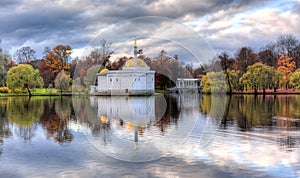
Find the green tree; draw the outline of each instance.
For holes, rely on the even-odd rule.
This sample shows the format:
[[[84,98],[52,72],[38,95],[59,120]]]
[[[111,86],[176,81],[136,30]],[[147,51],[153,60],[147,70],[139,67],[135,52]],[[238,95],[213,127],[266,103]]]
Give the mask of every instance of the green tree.
[[[241,76],[241,71],[239,70],[227,70],[227,72],[229,76],[229,80],[231,84],[232,88],[232,90],[239,90],[241,89],[241,85],[239,81],[239,80]]]
[[[295,89],[300,89],[300,69],[297,69],[297,70],[292,73],[291,73],[289,77],[290,77],[290,85]]]
[[[55,88],[61,91],[61,94],[63,90],[68,90],[70,82],[71,79],[70,79],[69,75],[66,74],[64,70],[62,70],[57,76],[55,79]]]
[[[223,71],[219,72],[208,72],[206,76],[203,76],[201,81],[201,85],[203,88],[202,92],[213,93],[224,93],[226,92],[228,88],[226,80],[226,78]]]
[[[282,72],[274,69],[274,74],[272,78],[273,83],[272,86],[273,90],[274,88],[274,92],[277,92],[275,91],[279,88],[280,82],[281,81],[283,76]]]
[[[261,64],[263,65],[262,67],[262,71],[260,75],[261,77],[261,86],[263,90],[264,94],[266,89],[274,87],[275,82],[276,82],[274,77],[276,77],[276,72],[275,68],[270,66],[265,65]]]
[[[91,85],[95,85],[96,79],[96,75],[99,71],[99,70],[101,67],[101,65],[96,65],[91,67],[87,70],[86,75],[84,78],[85,85],[88,87]]]
[[[20,64],[20,65],[13,67],[8,71],[7,80],[7,82],[6,83],[8,88],[14,92],[19,92],[25,90],[23,89],[27,89],[29,96],[31,96],[31,92],[30,90],[35,88],[42,87],[43,85],[43,79],[40,77],[39,72],[38,70],[32,69],[34,68],[30,65],[26,64]]]
[[[275,70],[273,67],[265,65],[259,62],[258,62],[247,68],[247,72],[240,78],[240,82],[246,86],[248,90],[249,89],[255,90],[254,91],[256,94],[258,90],[261,89],[262,89],[264,93],[266,89],[274,87],[274,83],[276,78],[274,78]],[[277,76],[275,76],[275,77],[279,77]]]

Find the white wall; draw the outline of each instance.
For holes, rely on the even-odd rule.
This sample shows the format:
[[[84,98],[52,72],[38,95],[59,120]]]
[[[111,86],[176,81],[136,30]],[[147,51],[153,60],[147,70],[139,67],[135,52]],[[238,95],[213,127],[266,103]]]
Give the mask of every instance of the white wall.
[[[107,89],[107,87],[106,76],[104,75],[98,75],[98,83],[97,90],[99,91],[103,91]]]

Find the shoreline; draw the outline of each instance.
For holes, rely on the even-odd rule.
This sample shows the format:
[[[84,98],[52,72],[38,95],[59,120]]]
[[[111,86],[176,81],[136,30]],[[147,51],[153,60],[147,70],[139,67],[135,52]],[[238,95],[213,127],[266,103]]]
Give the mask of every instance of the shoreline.
[[[205,92],[201,92],[198,94],[211,95],[217,94],[236,95],[300,95],[300,91],[282,90],[283,91],[279,91],[273,92],[275,91],[270,91],[262,92],[264,91],[259,91],[256,93],[253,91],[234,91],[231,93],[219,93]],[[79,92],[80,93],[72,92],[69,91],[65,93],[32,93],[32,96],[47,96],[51,97],[64,96],[106,96],[112,96],[110,95],[96,95],[87,93],[83,93]],[[0,93],[0,97],[15,97],[22,96],[22,97],[26,96],[30,97],[28,93]],[[154,94],[152,95],[159,94],[166,94],[173,93],[167,90],[156,90]],[[136,96],[134,95],[128,95],[131,96]],[[144,96],[148,96],[150,95],[146,95]],[[142,95],[137,95],[140,96]]]

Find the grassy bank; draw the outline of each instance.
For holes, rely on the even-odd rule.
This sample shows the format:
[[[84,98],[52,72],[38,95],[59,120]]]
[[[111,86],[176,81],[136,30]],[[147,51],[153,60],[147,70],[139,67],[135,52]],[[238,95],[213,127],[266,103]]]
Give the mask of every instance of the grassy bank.
[[[53,89],[42,88],[38,88],[31,91],[32,96],[69,96],[73,94],[73,92],[71,91],[58,91],[58,90],[53,88]],[[15,96],[28,96],[30,95],[26,92],[18,93],[7,92],[9,93],[0,93],[0,97]]]

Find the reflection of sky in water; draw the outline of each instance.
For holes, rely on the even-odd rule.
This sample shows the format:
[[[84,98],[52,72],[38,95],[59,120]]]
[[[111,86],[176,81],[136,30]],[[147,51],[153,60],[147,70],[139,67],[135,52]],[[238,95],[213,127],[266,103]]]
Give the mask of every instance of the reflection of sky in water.
[[[191,159],[197,157],[201,160],[210,164],[216,164],[224,167],[228,166],[234,168],[239,167],[243,169],[251,169],[265,172],[273,176],[286,177],[300,177],[300,167],[299,162],[300,158],[299,153],[299,147],[295,148],[291,151],[286,151],[285,149],[281,149],[276,141],[272,132],[262,133],[264,135],[272,139],[261,138],[254,135],[246,135],[242,132],[236,131],[237,132],[228,133],[220,129],[207,147],[200,149],[194,144],[194,140],[189,140],[190,142],[183,147],[177,154]],[[299,133],[294,133],[296,137],[300,137]]]
[[[194,107],[190,105],[194,102],[184,103],[179,118],[178,125],[173,127],[169,127],[165,134],[163,139],[167,139],[168,132],[169,134],[174,136],[174,132],[181,133],[186,133],[187,130],[182,129],[188,124],[197,122],[188,138],[176,136],[167,146],[161,144],[161,140],[155,138],[157,133],[150,129],[148,133],[147,132],[143,134],[143,140],[151,140],[152,145],[155,145],[156,151],[161,152],[161,155],[168,155],[183,158],[187,163],[199,160],[206,162],[208,164],[217,165],[223,167],[228,167],[225,169],[235,170],[236,168],[250,170],[262,171],[273,176],[286,176],[288,175],[292,177],[299,175],[300,166],[299,165],[299,148],[295,148],[291,151],[287,151],[279,146],[281,144],[276,141],[280,138],[284,139],[288,135],[293,134],[292,137],[300,137],[299,133],[295,132],[286,132],[284,136],[283,131],[276,130],[272,131],[262,129],[252,132],[245,132],[219,129],[216,134],[213,129],[206,131],[209,136],[204,135],[206,128],[202,126],[209,123],[208,127],[216,128],[218,123],[219,122],[212,122],[205,116],[199,113],[199,103],[194,103]],[[175,146],[172,143],[180,147],[173,150],[171,148]],[[125,134],[124,130],[121,129],[119,134]],[[208,141],[209,145],[202,145]],[[215,110],[212,114],[216,115]],[[213,133],[213,137],[209,135]],[[176,140],[178,142],[172,142]]]

